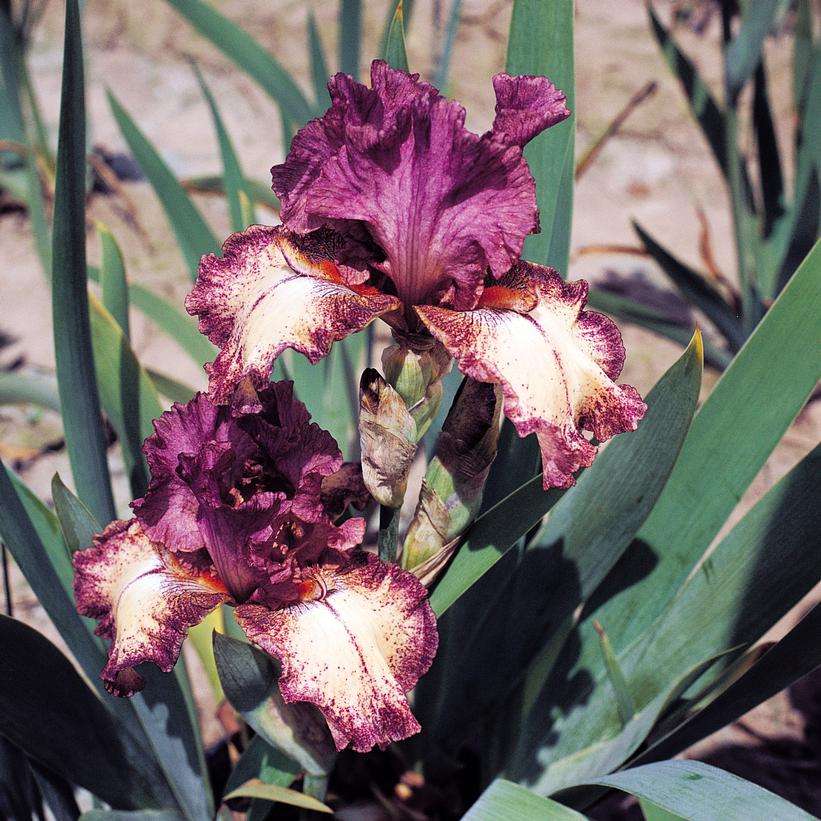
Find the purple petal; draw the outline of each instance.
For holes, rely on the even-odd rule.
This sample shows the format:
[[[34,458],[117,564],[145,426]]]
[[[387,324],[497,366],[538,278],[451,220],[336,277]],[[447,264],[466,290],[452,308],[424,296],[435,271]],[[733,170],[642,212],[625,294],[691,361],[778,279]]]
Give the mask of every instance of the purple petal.
[[[176,404],[155,423],[156,433],[145,442],[145,450],[153,473],[147,496],[132,505],[147,535],[201,567],[213,565],[236,601],[247,601],[257,589],[288,569],[282,564],[297,557],[300,562],[314,561],[328,546],[344,551],[360,543],[365,530],[363,520],[351,520],[338,527],[332,523],[338,512],[327,508],[322,495],[322,482],[342,467],[342,456],[332,436],[311,421],[305,406],[294,397],[292,382],[281,382],[257,393],[248,386],[237,394],[235,404],[216,406],[202,393],[185,405]]]
[[[502,73],[494,76],[493,84],[497,99],[496,112],[492,130],[493,135],[507,143],[523,146],[541,132],[565,119],[570,115],[564,94],[553,85],[547,78],[539,76],[512,76]]]
[[[303,231],[327,225],[339,230],[364,225],[386,257],[379,267],[391,278],[399,296],[406,304],[444,301],[460,310],[474,306],[488,266],[496,277],[503,276],[521,252],[525,236],[538,228],[534,181],[521,152],[525,131],[534,133],[551,122],[539,109],[547,104],[537,94],[551,94],[543,84],[535,84],[528,94],[523,86],[517,97],[502,80],[502,96],[508,103],[500,117],[510,125],[480,137],[464,128],[464,108],[439,96],[436,90],[413,75],[391,69],[381,60],[371,64],[371,90],[340,73],[329,84],[333,104],[323,117],[310,123],[296,135],[285,163],[272,169],[273,186],[282,203],[282,219],[292,230]]]

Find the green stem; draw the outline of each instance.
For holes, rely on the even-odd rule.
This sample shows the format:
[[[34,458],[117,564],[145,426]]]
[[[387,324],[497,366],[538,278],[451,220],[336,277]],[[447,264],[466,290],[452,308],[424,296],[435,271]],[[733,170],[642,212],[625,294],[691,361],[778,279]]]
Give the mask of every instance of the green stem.
[[[329,778],[328,775],[312,775],[306,773],[303,780],[303,793],[324,803],[327,791]],[[306,809],[300,810],[300,821],[306,821],[319,817],[319,814],[312,810]]]
[[[380,559],[385,562],[395,562],[397,555],[398,529],[400,514],[400,508],[392,508],[385,506],[380,506],[380,516],[378,538],[378,554]]]

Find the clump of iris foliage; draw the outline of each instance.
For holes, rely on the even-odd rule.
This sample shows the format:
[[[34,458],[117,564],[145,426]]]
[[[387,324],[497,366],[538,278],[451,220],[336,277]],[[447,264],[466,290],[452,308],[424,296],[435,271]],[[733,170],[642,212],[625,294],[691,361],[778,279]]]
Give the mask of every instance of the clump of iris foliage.
[[[50,509],[7,467],[0,468],[0,535],[83,673],[43,636],[14,618],[0,617],[0,809],[10,818],[79,818],[77,787],[95,797],[83,819],[207,819],[244,811],[250,820],[327,813],[376,796],[391,818],[579,819],[611,788],[636,795],[647,818],[782,818],[811,816],[759,787],[704,764],[669,759],[821,664],[818,607],[765,652],[755,642],[821,579],[817,448],[805,457],[730,529],[724,523],[819,381],[819,361],[807,351],[818,339],[821,253],[817,243],[821,60],[807,0],[786,13],[780,3],[722,4],[723,103],[717,101],[651,6],[648,23],[682,85],[729,188],[738,253],[738,282],[714,282],[679,262],[639,227],[645,248],[716,331],[706,337],[643,305],[566,280],[574,179],[573,3],[514,0],[505,70],[493,78],[497,117],[484,136],[464,129],[464,110],[443,94],[462,2],[452,0],[431,77],[410,75],[404,40],[411,4],[389,9],[380,48],[362,50],[360,2],[341,0],[338,69],[333,77],[312,17],[307,30],[315,95],[308,99],[281,65],[236,25],[201,0],[168,0],[178,13],[261,85],[279,105],[288,157],[273,169],[273,192],[246,177],[203,77],[224,163],[224,174],[193,185],[224,194],[235,233],[222,246],[177,179],[112,94],[110,105],[132,153],[158,194],[195,281],[184,307],[199,320],[199,333],[181,309],[127,278],[116,238],[100,225],[101,265],[86,262],[86,151],[81,17],[76,0],[68,0],[58,149],[53,163],[25,65],[28,15],[2,7],[3,185],[27,206],[53,297],[57,384],[23,371],[0,374],[0,398],[60,409],[76,495],[55,475]],[[793,174],[785,173],[769,107],[763,45],[769,31],[788,25],[794,28],[796,147]],[[619,330],[590,305],[684,343],[684,351],[645,397],[617,381],[625,354]],[[196,394],[169,374],[145,370],[129,345],[129,307],[143,311],[209,373],[209,391]],[[214,750],[203,750],[181,647],[190,639],[238,731]],[[114,509],[105,424],[115,433],[133,495],[132,511]],[[756,167],[741,149],[742,92],[750,86]],[[697,410],[704,359],[724,373]],[[44,204],[41,170],[55,185],[51,228]],[[255,211],[263,205],[278,211],[278,225],[259,225]],[[410,478],[414,462],[425,467],[421,486]]]

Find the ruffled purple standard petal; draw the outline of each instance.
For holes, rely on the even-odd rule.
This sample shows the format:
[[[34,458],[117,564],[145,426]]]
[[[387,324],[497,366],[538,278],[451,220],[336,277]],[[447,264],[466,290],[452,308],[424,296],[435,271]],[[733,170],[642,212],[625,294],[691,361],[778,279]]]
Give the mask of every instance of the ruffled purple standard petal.
[[[75,568],[74,589],[77,608],[81,614],[100,621],[96,633],[111,641],[108,662],[101,674],[107,691],[119,696],[130,696],[144,688],[144,679],[132,668],[144,662],[151,661],[164,672],[169,672],[175,664],[188,629],[198,623],[213,609],[231,598],[222,582],[210,572],[197,571],[179,561],[176,556],[148,538],[135,520],[112,522],[92,547],[75,553],[72,558]]]
[[[332,106],[321,119],[312,121],[296,135],[285,163],[272,169],[273,187],[282,202],[282,219],[288,227],[301,232],[327,225],[342,231],[363,225],[386,257],[379,267],[390,277],[401,300],[407,305],[443,300],[457,309],[474,307],[487,267],[497,278],[505,273],[522,251],[524,237],[539,227],[534,182],[520,148],[533,135],[565,116],[554,88],[540,78],[496,78],[500,106],[494,130],[480,137],[464,128],[465,112],[461,106],[440,96],[435,88],[378,60],[371,65],[371,89],[340,73],[329,82]]]
[[[493,76],[493,84],[497,99],[496,112],[492,132],[495,137],[506,142],[523,146],[541,132],[567,118],[570,113],[566,105],[566,97],[547,78],[538,76],[512,76],[503,73]]]
[[[214,405],[205,394],[198,393],[186,404],[175,403],[154,422],[155,433],[146,439],[143,448],[152,476],[146,497],[133,501],[132,507],[144,530],[149,537],[168,546],[172,551],[193,554],[189,559],[202,558],[205,544],[198,522],[199,503],[190,486],[179,476],[180,456],[196,456],[208,442],[222,442],[230,445],[239,459],[249,458],[255,451],[253,440],[236,424],[227,408]]]
[[[362,329],[377,317],[398,307],[397,300],[358,283],[350,270],[333,262],[332,258],[339,249],[339,243],[326,232],[300,238],[279,227],[271,228],[257,225],[230,237],[223,246],[223,256],[205,255],[201,261],[196,285],[185,301],[188,312],[199,317],[199,330],[221,349],[215,361],[205,367],[209,377],[209,396],[217,403],[228,403],[240,381],[249,376],[255,387],[261,389],[267,385],[275,359],[288,347],[305,354],[312,363],[328,354],[334,342]]]
[[[283,562],[299,554],[301,561],[312,561],[328,546],[349,550],[364,533],[359,519],[340,527],[334,525],[322,497],[322,482],[342,468],[342,456],[332,436],[312,422],[304,405],[294,398],[292,382],[278,382],[262,392],[239,392],[235,406],[216,406],[202,393],[185,405],[176,404],[155,423],[156,433],[145,442],[145,450],[153,474],[146,497],[132,505],[146,533],[173,552],[185,553],[187,561],[216,566],[217,573],[237,601],[245,601],[279,571]]]
[[[461,371],[475,380],[500,384],[504,397],[504,411],[521,436],[535,432],[541,447],[544,488],[574,485],[573,472],[592,463],[597,450],[580,432],[587,429],[601,442],[620,432],[634,430],[647,408],[633,386],[614,384],[624,362],[624,349],[618,329],[605,315],[583,310],[588,290],[586,282],[565,283],[553,270],[520,261],[498,285],[487,287],[476,310],[459,312],[431,306],[417,307],[417,312],[432,334],[458,359]]]
[[[404,696],[430,667],[438,645],[435,620],[423,587],[413,575],[364,552],[358,552],[341,564],[322,563],[303,579],[301,601],[275,610],[249,603],[236,609],[237,620],[251,640],[282,663],[279,689],[286,703],[308,702],[317,706],[326,718],[338,750],[350,745],[357,751],[366,752],[376,745],[382,747],[418,732],[419,727]]]

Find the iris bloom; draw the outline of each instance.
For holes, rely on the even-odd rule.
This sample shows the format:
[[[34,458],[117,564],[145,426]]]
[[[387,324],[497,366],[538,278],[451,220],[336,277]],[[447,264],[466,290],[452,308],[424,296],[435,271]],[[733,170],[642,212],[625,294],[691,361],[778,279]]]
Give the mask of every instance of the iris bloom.
[[[464,128],[465,110],[419,78],[376,61],[371,68],[371,89],[340,73],[330,80],[331,108],[297,133],[285,163],[272,169],[274,190],[280,198],[283,227],[254,226],[226,241],[223,257],[205,256],[186,308],[200,317],[200,329],[222,350],[209,369],[211,398],[225,402],[239,379],[249,375],[259,388],[267,381],[275,358],[288,346],[316,361],[329,352],[331,344],[382,316],[406,345],[432,334],[458,361],[465,375],[502,386],[505,413],[522,436],[535,432],[541,447],[544,487],[573,485],[573,472],[591,463],[597,450],[581,433],[590,429],[599,441],[635,427],[646,409],[634,387],[614,384],[624,362],[624,349],[616,326],[604,316],[586,310],[587,284],[563,282],[554,270],[519,261],[525,236],[539,229],[535,185],[522,151],[531,138],[569,116],[564,97],[545,77],[495,75],[496,115],[491,130],[480,136]]]
[[[280,692],[286,702],[311,702],[323,712],[338,750],[350,744],[359,752],[404,738],[419,730],[405,696],[431,664],[437,645],[435,622],[424,588],[413,575],[356,548],[365,533],[362,518],[337,519],[350,500],[361,497],[361,481],[352,465],[345,465],[332,436],[312,423],[304,406],[293,398],[292,383],[280,382],[258,393],[239,390],[231,405],[216,406],[203,394],[162,414],[144,448],[153,476],[146,496],[133,504],[135,519],[112,523],[89,549],[75,553],[75,596],[80,613],[99,620],[98,634],[111,641],[108,662],[101,675],[109,692],[122,696],[134,695],[145,683],[133,667],[149,660],[167,673],[176,663],[187,630],[224,602],[236,606],[235,617],[250,639],[281,662]]]

